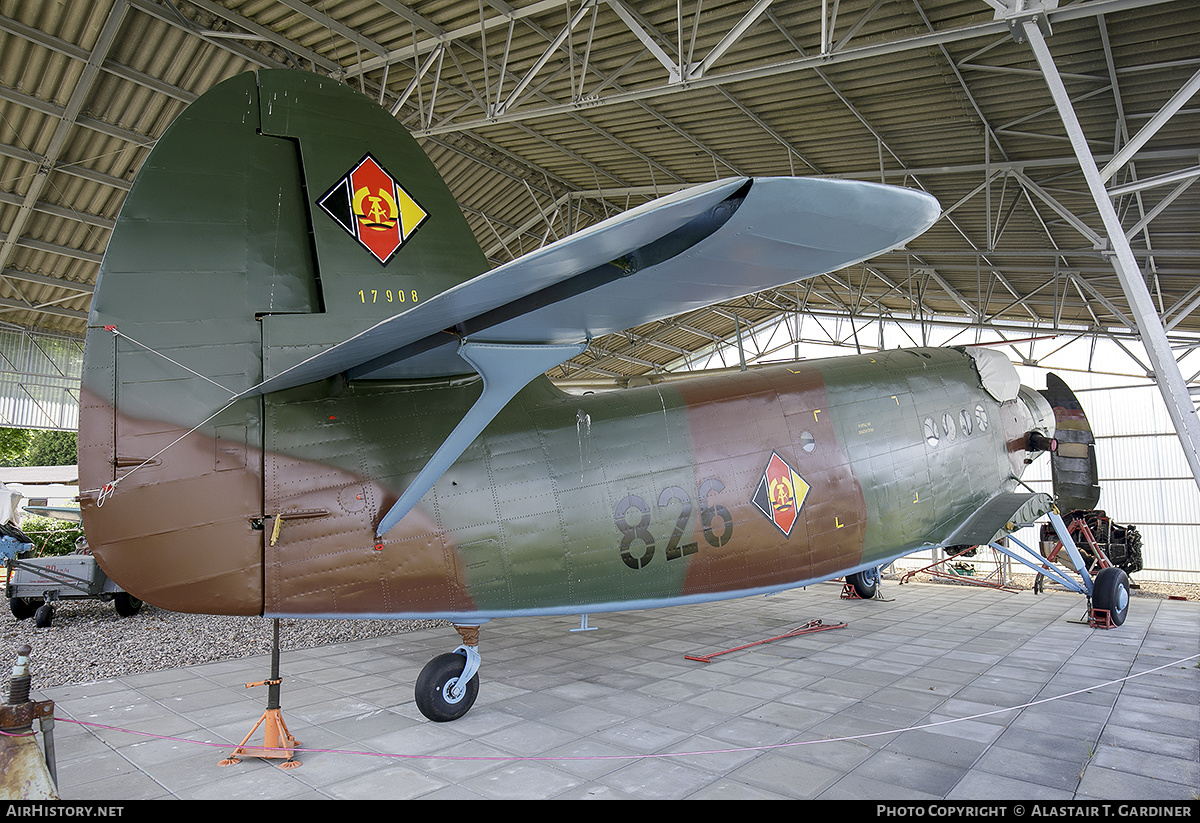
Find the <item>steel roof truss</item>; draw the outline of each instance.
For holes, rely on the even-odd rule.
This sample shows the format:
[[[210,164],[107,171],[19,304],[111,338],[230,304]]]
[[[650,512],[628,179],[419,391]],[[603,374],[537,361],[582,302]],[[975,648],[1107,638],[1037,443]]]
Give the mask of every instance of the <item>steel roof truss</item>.
[[[1155,310],[1144,280],[1104,185],[1104,178],[1094,159],[1042,32],[1036,22],[1027,19],[1021,26],[1038,63],[1080,163],[1085,178],[1105,225],[1106,232],[1115,252],[1112,262],[1137,323],[1137,327],[1153,367],[1155,379],[1173,422],[1196,483],[1200,487],[1200,421],[1166,337],[1166,333]]]
[[[128,8],[126,0],[116,0],[110,11],[94,47],[67,104],[63,109],[58,123],[43,155],[41,166],[30,182],[21,205],[0,248],[0,269],[6,268],[15,248],[19,241],[48,181],[50,170],[58,160],[69,132],[76,122],[100,70],[101,64],[112,46]]]
[[[1100,179],[1106,183],[1116,172],[1133,158],[1141,147],[1155,135],[1200,89],[1200,70],[1198,70],[1145,125],[1100,171]]]

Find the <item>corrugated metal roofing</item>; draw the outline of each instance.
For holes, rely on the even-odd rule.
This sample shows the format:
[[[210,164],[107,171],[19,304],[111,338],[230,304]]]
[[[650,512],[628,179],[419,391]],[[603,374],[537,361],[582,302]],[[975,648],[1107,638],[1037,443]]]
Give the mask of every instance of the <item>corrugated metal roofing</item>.
[[[561,373],[573,376],[624,376],[658,370],[678,353],[734,332],[733,310],[748,323],[788,308],[857,306],[859,313],[940,314],[987,322],[1080,322],[1126,331],[1128,308],[1110,265],[1093,244],[1101,226],[1031,50],[1011,36],[997,0],[872,0],[745,2],[502,2],[361,0],[63,0],[56,2],[0,1],[0,323],[78,335],[82,333],[100,256],[129,184],[154,141],[188,102],[225,77],[260,66],[299,66],[340,78],[389,107],[418,136],[448,181],[493,262],[499,263],[657,193],[727,175],[815,174],[859,177],[927,188],[952,212],[909,249],[823,279],[802,292],[787,289],[603,341]],[[1051,48],[1095,155],[1102,161],[1141,129],[1200,69],[1200,8],[1186,0],[1090,0],[1063,6],[1047,0]],[[1133,241],[1160,307],[1176,334],[1200,332],[1189,305],[1200,266],[1200,186],[1176,192],[1174,184],[1145,188],[1117,199],[1128,227],[1153,216]],[[1195,168],[1200,131],[1198,106],[1187,104],[1164,125],[1110,185]]]

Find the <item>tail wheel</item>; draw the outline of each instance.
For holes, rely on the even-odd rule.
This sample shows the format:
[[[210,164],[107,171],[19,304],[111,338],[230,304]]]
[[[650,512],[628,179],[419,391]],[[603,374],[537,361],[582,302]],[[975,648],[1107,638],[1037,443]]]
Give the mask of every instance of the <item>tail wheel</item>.
[[[50,626],[54,615],[54,609],[49,603],[45,603],[37,608],[34,615],[35,626],[39,628],[45,628]]]
[[[1117,567],[1108,567],[1101,570],[1095,577],[1092,596],[1093,608],[1107,611],[1113,624],[1119,627],[1125,621],[1128,611],[1130,592],[1128,576],[1123,570]]]
[[[477,673],[464,687],[459,688],[459,678],[466,666],[466,658],[461,654],[450,652],[435,657],[425,666],[416,680],[415,697],[417,707],[426,718],[436,722],[444,722],[454,720],[466,714],[473,704],[478,694],[479,678]]]
[[[119,592],[114,595],[113,600],[115,609],[118,615],[122,617],[128,617],[133,616],[139,613],[143,605],[142,601],[125,592]]]
[[[879,589],[880,575],[878,568],[871,568],[848,576],[845,581],[852,586],[860,599],[870,599],[874,597]]]

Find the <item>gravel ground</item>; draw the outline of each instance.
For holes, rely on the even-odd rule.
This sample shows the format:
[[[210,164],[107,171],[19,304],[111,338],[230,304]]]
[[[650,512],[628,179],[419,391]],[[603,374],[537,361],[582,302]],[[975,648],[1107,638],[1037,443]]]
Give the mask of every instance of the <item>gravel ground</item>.
[[[138,615],[128,618],[118,617],[111,603],[89,600],[71,600],[58,602],[50,627],[37,628],[32,619],[17,621],[4,603],[0,624],[0,691],[7,695],[8,675],[18,647],[26,642],[31,648],[32,687],[36,689],[71,683],[91,682],[125,675],[271,653],[272,620],[261,617],[237,617],[181,614],[146,605]],[[374,620],[283,620],[280,624],[280,649],[308,648],[396,634],[444,624],[438,621]]]
[[[0,689],[7,696],[7,673],[20,645],[27,642],[32,648],[33,689],[106,679],[126,675],[270,653],[272,632],[270,619],[258,617],[232,617],[178,614],[147,605],[135,618],[119,618],[111,604],[88,600],[60,601],[50,627],[36,628],[32,619],[17,621],[5,607],[0,618]],[[434,621],[365,620],[282,620],[280,633],[281,649],[309,648],[400,633],[444,624]],[[1140,582],[1132,594],[1136,597],[1183,597],[1200,601],[1200,585]],[[1031,588],[1033,575],[1015,577],[1012,585]]]

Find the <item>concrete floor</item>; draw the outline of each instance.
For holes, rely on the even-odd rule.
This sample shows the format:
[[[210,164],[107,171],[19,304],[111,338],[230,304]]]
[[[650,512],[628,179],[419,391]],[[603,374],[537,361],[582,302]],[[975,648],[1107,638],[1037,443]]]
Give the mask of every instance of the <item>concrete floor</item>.
[[[281,667],[283,719],[301,745],[297,768],[282,770],[277,760],[247,758],[235,765],[218,765],[251,730],[266,709],[267,687],[245,687],[269,676],[269,655],[42,690],[32,698],[56,702],[55,746],[60,796],[68,800],[208,799],[657,799],[1126,800],[1195,801],[1200,797],[1200,603],[1135,597],[1124,627],[1096,630],[1082,622],[1085,600],[1076,594],[1016,592],[941,584],[885,582],[881,600],[842,600],[840,583],[722,603],[590,616],[595,631],[575,632],[577,617],[496,620],[482,628],[481,690],[473,710],[457,722],[435,724],[422,718],[412,700],[413,681],[429,658],[458,645],[453,629],[434,629],[283,654]],[[774,641],[699,662],[685,659],[773,637],[813,620],[846,627]],[[302,631],[302,621],[292,621],[283,631]]]

